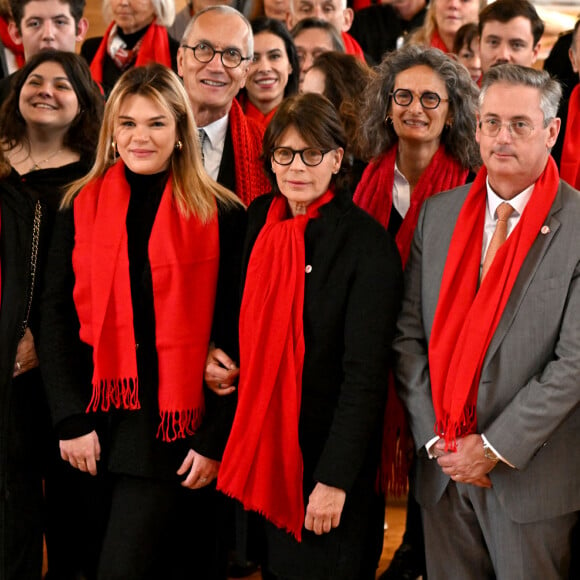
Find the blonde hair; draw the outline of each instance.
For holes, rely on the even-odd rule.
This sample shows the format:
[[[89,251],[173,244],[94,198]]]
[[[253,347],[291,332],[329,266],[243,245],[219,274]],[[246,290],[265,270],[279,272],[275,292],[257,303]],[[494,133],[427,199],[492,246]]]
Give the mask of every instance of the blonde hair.
[[[410,34],[407,40],[407,44],[415,46],[429,47],[434,33],[437,28],[436,18],[435,15],[437,0],[430,0],[427,9],[427,13],[423,25]],[[487,0],[479,0],[479,7],[480,11],[487,6]]]
[[[177,139],[182,145],[175,149],[170,160],[173,194],[177,207],[182,214],[187,216],[192,214],[202,221],[207,222],[215,215],[215,198],[228,206],[243,205],[236,195],[211,179],[204,169],[197,130],[188,97],[178,76],[165,66],[155,63],[143,67],[134,67],[124,73],[115,86],[106,104],[103,122],[101,127],[94,165],[88,174],[70,185],[63,199],[61,207],[69,207],[80,190],[90,182],[103,176],[117,160],[113,145],[120,109],[128,96],[139,95],[149,99],[170,113],[176,124]]]
[[[157,18],[157,24],[167,27],[172,25],[175,19],[175,0],[150,0]],[[108,23],[114,20],[112,10],[110,4],[110,0],[103,0],[102,11],[105,23]]]

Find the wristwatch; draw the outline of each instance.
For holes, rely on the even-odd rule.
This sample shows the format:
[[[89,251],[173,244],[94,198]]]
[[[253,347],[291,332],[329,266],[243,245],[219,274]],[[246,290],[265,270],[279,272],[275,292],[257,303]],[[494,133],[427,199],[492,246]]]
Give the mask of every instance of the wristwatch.
[[[499,458],[490,445],[488,441],[484,440],[483,443],[484,456],[488,459],[494,461],[496,464],[499,460]]]

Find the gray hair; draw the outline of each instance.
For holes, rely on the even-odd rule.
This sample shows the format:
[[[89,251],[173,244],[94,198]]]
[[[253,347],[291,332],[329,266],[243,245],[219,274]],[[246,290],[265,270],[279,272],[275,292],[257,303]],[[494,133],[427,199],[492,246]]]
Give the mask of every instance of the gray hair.
[[[515,64],[501,64],[491,68],[484,74],[481,84],[481,91],[479,97],[479,108],[481,109],[488,89],[494,84],[499,83],[503,83],[518,86],[525,86],[534,88],[538,90],[540,94],[540,105],[545,123],[557,116],[559,104],[562,94],[562,89],[560,83],[551,77],[547,71],[536,69]]]
[[[325,31],[333,46],[333,51],[344,53],[345,49],[344,43],[340,34],[333,25],[326,21],[318,18],[310,17],[299,21],[291,30],[290,33],[294,40],[303,32],[307,30],[317,29]]]
[[[175,19],[175,4],[174,0],[150,0],[157,18],[157,22],[159,25],[167,27],[172,25]],[[114,20],[112,11],[110,5],[110,0],[103,0],[102,11],[105,22],[110,22]]]
[[[251,25],[248,19],[240,12],[236,9],[228,5],[211,5],[195,13],[189,22],[184,32],[181,40],[181,44],[186,43],[191,32],[198,18],[204,14],[210,12],[217,12],[218,14],[233,15],[238,16],[243,21],[246,26],[248,31],[247,52],[248,53],[242,56],[248,57],[252,57],[254,52],[254,39]]]
[[[364,94],[364,101],[360,115],[363,120],[360,133],[360,149],[366,152],[369,158],[374,158],[384,153],[399,140],[392,125],[385,123],[396,78],[399,73],[414,67],[423,65],[432,69],[445,84],[449,100],[449,115],[453,120],[451,126],[442,132],[441,141],[449,154],[467,168],[475,168],[481,163],[478,146],[475,140],[477,89],[465,67],[438,49],[413,46],[405,46],[399,50],[388,53],[375,70],[377,74],[367,87]]]

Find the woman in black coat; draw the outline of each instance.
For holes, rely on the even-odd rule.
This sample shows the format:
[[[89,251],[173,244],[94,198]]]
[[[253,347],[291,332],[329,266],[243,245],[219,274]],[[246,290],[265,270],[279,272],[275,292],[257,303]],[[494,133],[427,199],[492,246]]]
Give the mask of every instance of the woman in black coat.
[[[233,416],[232,405],[204,391],[203,370],[210,341],[236,351],[236,301],[245,212],[236,196],[209,179],[203,168],[195,127],[187,96],[178,77],[163,65],[132,68],[119,80],[108,101],[95,164],[89,175],[72,186],[63,203],[67,209],[59,216],[50,255],[51,278],[47,283],[42,312],[41,345],[48,396],[59,439],[62,458],[74,468],[93,475],[106,472],[112,495],[97,577],[104,579],[184,578],[190,572],[209,579],[225,578],[225,556],[220,553],[218,497],[212,484]]]
[[[245,268],[245,285],[240,318],[240,373],[238,409],[219,473],[218,488],[264,516],[266,542],[265,569],[276,578],[309,580],[374,578],[374,564],[364,560],[365,544],[369,532],[380,441],[381,414],[385,400],[390,351],[402,286],[400,259],[392,239],[373,219],[354,206],[348,195],[335,194],[334,181],[340,170],[345,144],[344,132],[331,102],[318,94],[304,94],[284,101],[263,137],[265,166],[275,193],[256,199],[249,208]]]

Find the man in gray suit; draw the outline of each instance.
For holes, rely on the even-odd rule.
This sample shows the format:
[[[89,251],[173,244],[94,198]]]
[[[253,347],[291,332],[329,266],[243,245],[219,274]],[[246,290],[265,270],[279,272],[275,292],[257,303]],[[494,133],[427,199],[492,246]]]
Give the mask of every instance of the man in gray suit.
[[[482,80],[477,135],[484,164],[474,183],[436,196],[425,203],[419,220],[406,273],[406,289],[395,346],[400,395],[407,408],[418,452],[415,493],[422,508],[429,580],[501,579],[506,580],[559,580],[568,578],[571,553],[571,532],[580,517],[580,193],[561,181],[549,152],[558,135],[560,120],[555,117],[562,90],[545,72],[507,63],[491,68]]]

